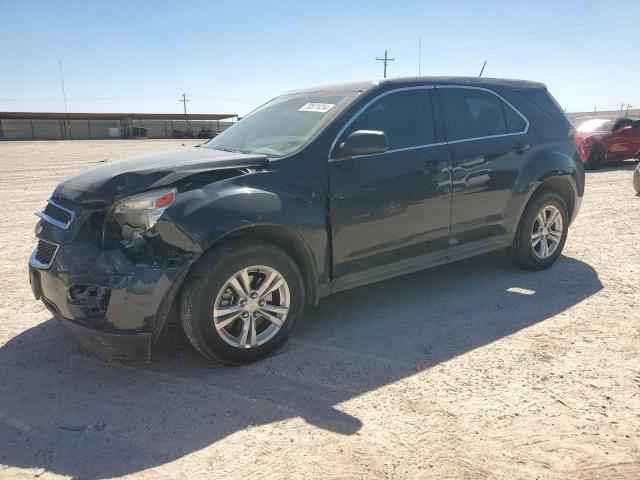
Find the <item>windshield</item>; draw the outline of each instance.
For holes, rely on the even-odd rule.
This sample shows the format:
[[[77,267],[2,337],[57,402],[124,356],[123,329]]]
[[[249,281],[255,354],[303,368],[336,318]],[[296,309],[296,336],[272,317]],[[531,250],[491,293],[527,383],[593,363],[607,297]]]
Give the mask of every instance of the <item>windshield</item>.
[[[582,132],[589,133],[587,132],[605,131],[609,132],[612,131],[614,122],[609,119],[580,119],[576,121],[576,127],[577,131]]]
[[[267,103],[204,145],[207,148],[248,153],[258,153],[276,157],[285,156],[295,151],[308,141],[325,125],[355,96],[358,92],[315,92],[284,95]]]

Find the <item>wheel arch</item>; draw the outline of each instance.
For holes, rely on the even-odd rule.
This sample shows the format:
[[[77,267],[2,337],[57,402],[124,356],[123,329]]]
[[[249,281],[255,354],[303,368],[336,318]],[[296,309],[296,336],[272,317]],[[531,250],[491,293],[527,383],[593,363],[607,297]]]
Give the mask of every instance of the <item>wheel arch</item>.
[[[561,196],[566,205],[570,220],[574,219],[579,210],[584,192],[584,167],[575,154],[575,147],[571,140],[572,151],[555,148],[550,150],[545,149],[541,151],[524,166],[520,173],[513,192],[514,199],[518,198],[517,206],[513,211],[513,221],[510,226],[514,235],[525,210],[533,198],[547,192],[553,192]]]
[[[304,280],[306,304],[318,304],[318,278],[313,254],[310,247],[306,243],[296,232],[282,225],[272,224],[257,224],[241,227],[226,233],[212,241],[202,253],[200,257],[224,245],[241,240],[254,240],[272,245],[281,249],[289,255],[299,268]],[[191,268],[195,268],[196,261]]]
[[[549,192],[557,194],[563,199],[568,212],[569,218],[572,219],[575,207],[575,196],[571,183],[561,176],[552,176],[544,179],[533,191],[525,207],[524,211],[531,201],[543,194]]]

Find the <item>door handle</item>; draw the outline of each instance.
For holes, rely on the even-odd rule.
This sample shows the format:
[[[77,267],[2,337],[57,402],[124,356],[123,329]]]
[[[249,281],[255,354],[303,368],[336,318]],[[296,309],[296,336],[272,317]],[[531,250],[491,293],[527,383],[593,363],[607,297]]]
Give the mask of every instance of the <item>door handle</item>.
[[[433,156],[425,161],[422,171],[425,174],[435,174],[440,172],[446,165],[446,163]]]
[[[531,145],[518,142],[511,147],[511,151],[515,153],[520,154],[526,151],[531,147],[529,146]]]

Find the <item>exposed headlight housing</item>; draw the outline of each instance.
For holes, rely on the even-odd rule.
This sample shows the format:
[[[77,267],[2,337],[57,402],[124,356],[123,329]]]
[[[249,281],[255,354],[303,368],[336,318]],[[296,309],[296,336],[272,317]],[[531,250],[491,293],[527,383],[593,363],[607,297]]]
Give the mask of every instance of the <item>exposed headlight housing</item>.
[[[131,196],[118,201],[113,207],[111,211],[111,217],[122,227],[122,236],[126,243],[135,243],[143,234],[154,226],[168,207],[172,204],[175,198],[176,192],[176,188],[168,188]]]

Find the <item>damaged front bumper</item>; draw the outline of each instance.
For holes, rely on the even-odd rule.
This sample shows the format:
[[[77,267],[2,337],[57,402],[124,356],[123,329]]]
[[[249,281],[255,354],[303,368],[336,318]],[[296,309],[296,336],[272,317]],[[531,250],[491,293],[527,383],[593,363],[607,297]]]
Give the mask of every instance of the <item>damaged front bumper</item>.
[[[69,243],[58,246],[50,262],[45,265],[38,257],[38,248],[34,251],[29,261],[29,272],[32,289],[35,297],[41,299],[46,306],[88,350],[107,360],[134,360],[149,359],[152,342],[156,339],[171,312],[178,292],[190,265],[189,260],[162,266],[136,265],[120,250],[103,251],[96,247],[79,243]]]

